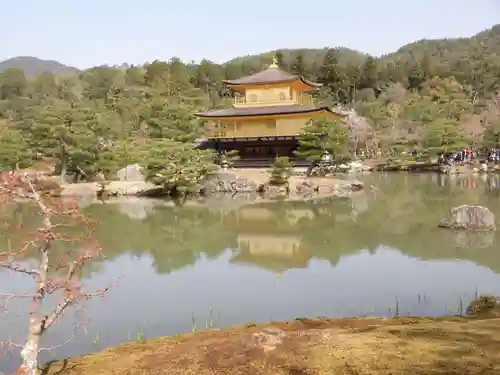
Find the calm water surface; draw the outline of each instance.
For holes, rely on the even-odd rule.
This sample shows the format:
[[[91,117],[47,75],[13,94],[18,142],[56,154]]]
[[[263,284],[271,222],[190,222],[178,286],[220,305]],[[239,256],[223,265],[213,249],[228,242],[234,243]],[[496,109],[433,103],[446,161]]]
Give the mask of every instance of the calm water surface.
[[[224,327],[232,325],[309,316],[348,316],[369,315],[388,316],[398,314],[439,315],[462,312],[477,293],[500,294],[500,266],[499,233],[475,235],[437,229],[436,225],[454,204],[481,204],[500,215],[498,180],[491,178],[451,179],[447,176],[390,174],[364,177],[368,188],[349,199],[333,199],[315,202],[262,204],[237,206],[227,198],[201,204],[175,205],[150,201],[97,204],[84,208],[88,215],[99,220],[98,237],[108,256],[107,262],[91,264],[85,271],[84,282],[88,288],[101,288],[119,279],[118,285],[105,296],[88,302],[83,313],[90,322],[70,344],[41,356],[46,360],[94,351],[143,336],[149,338],[208,327]],[[27,317],[21,304],[10,305],[10,313],[0,320],[0,338],[21,342],[25,334]],[[76,318],[72,312],[45,337],[45,346],[65,341]],[[25,277],[3,272],[0,276],[1,291],[21,291],[31,286]],[[19,363],[15,351],[0,358],[0,371],[10,371]],[[30,221],[30,211],[20,207],[15,219]]]

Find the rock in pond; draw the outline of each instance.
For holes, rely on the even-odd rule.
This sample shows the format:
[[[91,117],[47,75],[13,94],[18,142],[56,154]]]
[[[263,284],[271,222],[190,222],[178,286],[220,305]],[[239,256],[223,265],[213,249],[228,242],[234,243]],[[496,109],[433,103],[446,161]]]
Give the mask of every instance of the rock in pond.
[[[117,176],[120,181],[144,181],[146,180],[144,170],[144,168],[137,164],[131,164],[121,169],[117,172]]]
[[[496,229],[495,216],[488,208],[480,206],[462,205],[463,206],[453,207],[450,211],[450,215],[448,219],[445,219],[440,222],[439,227],[453,229],[487,230],[491,231]]]

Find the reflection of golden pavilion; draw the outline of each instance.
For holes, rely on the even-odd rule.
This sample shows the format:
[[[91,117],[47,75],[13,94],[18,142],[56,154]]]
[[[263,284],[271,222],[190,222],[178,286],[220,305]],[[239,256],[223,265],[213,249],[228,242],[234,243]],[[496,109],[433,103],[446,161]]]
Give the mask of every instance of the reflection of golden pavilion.
[[[287,210],[282,213],[278,213],[266,207],[245,207],[231,213],[223,219],[224,226],[239,231],[245,231],[254,230],[259,233],[266,232],[280,233],[287,232],[296,232],[298,221],[304,218],[311,219],[315,216],[310,209],[293,209]]]
[[[223,220],[226,228],[237,232],[240,253],[232,259],[237,262],[253,263],[273,271],[279,275],[287,269],[307,267],[309,256],[307,251],[301,243],[301,238],[297,224],[301,218],[310,218],[314,215],[310,209],[298,209],[288,210],[278,213],[268,208],[262,207],[245,207],[226,216]]]
[[[291,235],[283,235],[285,236],[273,235],[249,234],[242,233],[238,235],[238,245],[241,250],[246,250],[257,256],[262,255],[262,256],[271,255],[281,257],[291,257],[298,253],[300,248],[300,237]]]

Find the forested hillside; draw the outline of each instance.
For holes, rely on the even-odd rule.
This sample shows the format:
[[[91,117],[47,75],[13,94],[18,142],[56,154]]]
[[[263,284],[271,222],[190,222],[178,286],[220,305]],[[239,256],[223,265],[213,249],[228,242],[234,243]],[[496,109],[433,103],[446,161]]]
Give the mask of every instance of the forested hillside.
[[[157,61],[138,67],[119,68],[101,67],[63,75],[44,72],[31,79],[19,68],[9,68],[0,74],[0,164],[3,169],[29,165],[41,159],[52,160],[62,171],[78,166],[90,176],[100,170],[109,173],[127,164],[138,162],[147,166],[152,176],[160,183],[181,177],[188,184],[207,171],[213,161],[210,153],[191,149],[191,141],[203,136],[203,125],[192,115],[197,110],[229,106],[232,100],[232,93],[221,84],[221,80],[237,78],[267,68],[273,53],[260,56],[246,57],[221,65],[204,60],[197,64],[186,64],[174,57],[169,62]],[[345,48],[320,50],[286,51],[277,54],[282,68],[323,83],[323,88],[315,95],[318,103],[355,109],[368,120],[349,123],[349,137],[342,141],[352,145],[393,151],[408,148],[424,148],[436,151],[460,147],[466,144],[493,145],[500,131],[500,102],[496,93],[500,90],[500,25],[471,38],[419,42],[408,45],[393,54],[378,59]]]
[[[35,77],[40,74],[46,71],[55,74],[70,73],[74,73],[80,71],[76,68],[64,65],[56,61],[48,60],[43,60],[35,57],[25,56],[20,56],[0,62],[0,72],[3,72],[9,69],[13,68],[23,70],[25,75],[28,77]]]

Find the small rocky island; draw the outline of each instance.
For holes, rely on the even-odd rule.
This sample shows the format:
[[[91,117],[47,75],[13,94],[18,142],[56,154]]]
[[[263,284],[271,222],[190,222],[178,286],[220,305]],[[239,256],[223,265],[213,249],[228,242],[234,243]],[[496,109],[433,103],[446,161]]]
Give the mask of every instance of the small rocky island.
[[[462,205],[457,207],[453,207],[450,211],[450,214],[448,218],[443,220],[439,223],[439,227],[457,230],[491,231],[496,230],[495,216],[488,208],[480,206]]]

